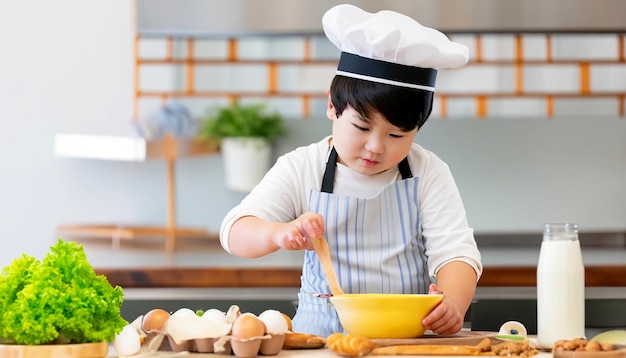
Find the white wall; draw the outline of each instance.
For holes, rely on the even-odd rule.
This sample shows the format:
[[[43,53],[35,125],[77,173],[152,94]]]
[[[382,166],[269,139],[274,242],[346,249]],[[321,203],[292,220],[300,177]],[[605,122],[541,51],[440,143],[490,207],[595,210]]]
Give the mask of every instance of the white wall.
[[[163,224],[165,220],[165,162],[129,163],[60,158],[53,156],[53,141],[55,133],[112,134],[131,134],[133,19],[132,2],[120,0],[27,0],[0,3],[0,203],[0,238],[6,245],[0,252],[0,265],[4,266],[24,252],[38,256],[46,252],[55,238],[54,227],[62,223],[120,223]],[[451,166],[466,202],[470,222],[480,232],[525,232],[535,229],[539,232],[545,220],[569,220],[579,222],[583,231],[625,231],[626,225],[626,118],[552,119],[431,120],[416,139],[440,154]],[[225,190],[222,181],[222,165],[219,156],[180,160],[177,173],[178,215],[180,224],[217,230],[223,214],[243,196]],[[280,152],[318,139],[329,132],[328,121],[318,118],[290,123],[294,130],[279,146]]]
[[[53,1],[37,0],[0,2],[0,161],[0,237],[6,246],[0,253],[0,265],[25,252],[38,255],[48,249],[56,222],[70,213],[77,205],[73,198],[82,196],[85,205],[98,207],[104,205],[88,198],[97,196],[103,189],[86,186],[75,188],[67,187],[69,173],[61,160],[52,156],[54,133],[71,131],[89,133],[128,133],[132,99],[132,40],[133,28],[132,1],[64,0]],[[124,173],[119,166],[104,170],[112,174],[112,179]],[[93,163],[84,163],[86,167],[78,175],[91,171]]]
[[[430,120],[418,135],[417,140],[446,160],[451,168],[464,200],[470,223],[478,233],[541,233],[544,222],[568,221],[578,223],[581,232],[624,232],[626,228],[626,118],[580,117],[550,119],[542,118],[471,120]]]

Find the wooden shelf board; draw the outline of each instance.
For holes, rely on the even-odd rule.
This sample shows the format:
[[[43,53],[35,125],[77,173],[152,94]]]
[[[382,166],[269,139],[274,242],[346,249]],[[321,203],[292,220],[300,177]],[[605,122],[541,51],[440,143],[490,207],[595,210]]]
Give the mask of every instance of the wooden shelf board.
[[[60,225],[56,228],[57,233],[61,233],[69,235],[78,236],[104,238],[115,238],[126,239],[156,237],[165,237],[170,234],[177,238],[204,238],[213,240],[218,239],[217,233],[211,233],[206,230],[198,228],[186,228],[178,227],[171,229],[166,227],[150,226],[132,226],[110,225]]]
[[[200,228],[190,228],[176,227],[172,228],[153,226],[130,226],[108,225],[58,225],[56,232],[60,235],[73,236],[79,238],[88,238],[92,239],[103,238],[111,239],[112,245],[119,248],[120,240],[129,240],[143,238],[164,238],[164,249],[168,255],[174,255],[176,248],[176,242],[180,239],[197,239],[206,240],[212,242],[219,242],[219,237],[217,233],[212,233]]]
[[[172,159],[184,157],[190,157],[203,156],[219,152],[219,145],[212,143],[206,143],[194,138],[176,138],[168,136],[160,140],[146,141],[146,154],[147,158],[164,159]]]
[[[207,155],[219,152],[218,144],[209,144],[201,141],[196,138],[177,138],[170,135],[158,140],[147,140],[142,137],[70,134],[62,134],[55,135],[55,155],[62,157],[125,161],[143,161],[151,159],[167,159],[172,160],[177,158]]]

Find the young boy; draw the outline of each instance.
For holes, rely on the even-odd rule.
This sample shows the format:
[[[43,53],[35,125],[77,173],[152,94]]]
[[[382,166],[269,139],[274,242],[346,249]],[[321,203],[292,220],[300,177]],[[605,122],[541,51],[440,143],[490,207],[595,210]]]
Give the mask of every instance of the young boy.
[[[465,46],[452,42],[436,30],[424,27],[404,15],[388,11],[371,14],[351,5],[337,5],[324,14],[323,23],[326,36],[342,51],[336,75],[331,84],[327,114],[332,123],[332,135],[318,142],[295,150],[282,156],[255,189],[224,218],[220,233],[223,248],[234,255],[252,258],[263,256],[281,249],[305,251],[298,310],[293,320],[294,331],[326,336],[343,330],[328,296],[329,286],[310,239],[324,236],[330,248],[333,264],[342,288],[347,293],[444,293],[444,299],[423,321],[425,328],[440,334],[457,333],[462,327],[464,316],[471,302],[482,269],[479,252],[467,220],[461,198],[448,166],[433,153],[414,143],[415,136],[431,113],[437,68],[460,67],[468,61],[468,51]]]

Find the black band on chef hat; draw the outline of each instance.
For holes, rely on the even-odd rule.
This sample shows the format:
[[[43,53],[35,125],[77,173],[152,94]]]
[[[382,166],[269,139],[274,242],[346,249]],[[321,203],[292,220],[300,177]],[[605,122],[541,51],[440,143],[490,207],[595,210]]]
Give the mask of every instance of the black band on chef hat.
[[[437,69],[415,67],[384,61],[362,57],[357,55],[345,52],[341,52],[341,54],[336,74],[349,77],[398,86],[419,89],[434,92],[437,73]]]

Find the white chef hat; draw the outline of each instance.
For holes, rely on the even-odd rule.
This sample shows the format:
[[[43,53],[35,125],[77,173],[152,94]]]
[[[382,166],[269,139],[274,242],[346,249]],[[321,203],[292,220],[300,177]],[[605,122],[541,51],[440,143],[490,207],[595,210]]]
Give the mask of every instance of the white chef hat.
[[[335,6],[326,12],[322,19],[324,31],[329,40],[342,52],[336,73],[340,75],[399,86],[434,91],[437,69],[453,68],[465,65],[468,60],[468,49],[465,45],[451,41],[442,33],[435,29],[423,26],[410,17],[396,12],[385,10],[374,13],[367,12],[353,5],[344,4]]]

